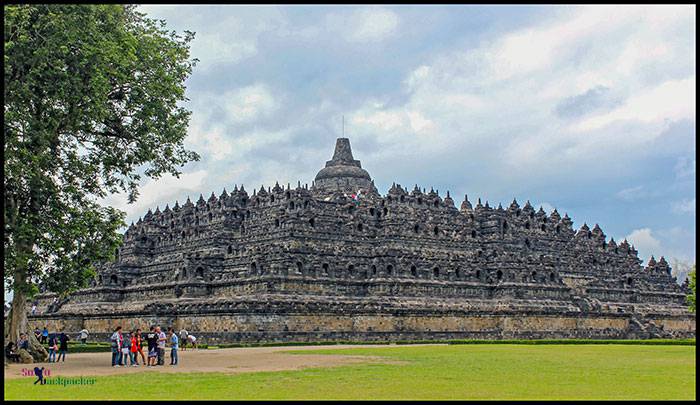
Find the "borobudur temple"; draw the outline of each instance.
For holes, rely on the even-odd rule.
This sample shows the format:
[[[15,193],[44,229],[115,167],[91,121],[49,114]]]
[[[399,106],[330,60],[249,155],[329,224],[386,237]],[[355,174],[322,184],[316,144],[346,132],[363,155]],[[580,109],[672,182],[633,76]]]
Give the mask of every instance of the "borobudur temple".
[[[148,212],[128,228],[113,263],[101,264],[92,285],[58,301],[52,294],[40,294],[39,315],[29,316],[31,327],[49,325],[52,330],[77,331],[85,327],[96,336],[107,335],[117,324],[129,328],[157,324],[186,329],[210,342],[332,341],[391,341],[402,340],[540,338],[662,338],[695,337],[695,318],[686,305],[687,284],[678,286],[664,257],[642,266],[636,250],[626,241],[609,240],[598,225],[573,230],[571,218],[513,201],[506,209],[464,199],[457,208],[449,192],[443,198],[436,192],[393,185],[384,196],[378,192],[370,175],[353,156],[348,138],[339,138],[333,156],[318,173],[312,185],[262,187],[250,194],[242,187],[208,197]]]

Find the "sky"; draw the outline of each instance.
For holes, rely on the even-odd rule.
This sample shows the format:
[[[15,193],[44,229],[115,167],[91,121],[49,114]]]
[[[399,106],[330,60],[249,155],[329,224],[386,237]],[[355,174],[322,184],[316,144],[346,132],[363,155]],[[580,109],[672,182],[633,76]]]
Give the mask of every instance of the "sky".
[[[202,160],[184,165],[180,179],[169,176],[143,182],[138,202],[127,204],[125,195],[113,195],[103,201],[127,212],[127,223],[138,220],[148,209],[216,194],[242,184],[250,191],[263,185],[309,183],[332,155],[335,139],[345,134],[350,139],[354,155],[371,174],[380,192],[384,195],[394,181],[404,186],[435,187],[443,197],[448,189],[458,206],[466,193],[473,203],[478,197],[494,206],[529,200],[534,206],[569,214],[577,228],[598,223],[609,238],[630,240],[645,262],[652,256],[695,263],[696,249],[696,100],[696,19],[694,6],[229,6],[146,6],[138,7],[150,17],[164,19],[172,30],[196,32],[191,54],[200,60],[186,84],[192,117],[185,145],[200,154]]]

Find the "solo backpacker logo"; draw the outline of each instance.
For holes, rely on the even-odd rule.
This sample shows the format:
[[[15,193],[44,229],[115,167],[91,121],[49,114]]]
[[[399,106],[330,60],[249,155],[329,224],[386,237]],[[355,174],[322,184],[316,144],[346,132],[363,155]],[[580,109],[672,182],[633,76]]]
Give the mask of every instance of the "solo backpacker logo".
[[[33,371],[29,369],[22,369],[22,376],[34,376],[37,378],[33,384],[36,385],[59,385],[64,387],[70,385],[94,385],[96,382],[96,378],[92,377],[86,377],[82,376],[78,377],[50,377],[51,373],[50,369],[46,369],[43,367],[35,367]]]
[[[46,369],[43,367],[35,367],[34,370],[23,368],[21,372],[22,376],[30,376],[32,377],[36,375],[37,379],[34,383],[35,385],[38,383],[42,385],[45,384],[45,378],[51,374],[50,369]]]

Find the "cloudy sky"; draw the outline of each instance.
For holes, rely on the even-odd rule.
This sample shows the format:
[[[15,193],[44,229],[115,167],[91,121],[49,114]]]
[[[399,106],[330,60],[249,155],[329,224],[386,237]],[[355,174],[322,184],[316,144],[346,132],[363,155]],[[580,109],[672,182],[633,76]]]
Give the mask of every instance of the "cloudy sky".
[[[659,7],[490,7],[463,6],[337,7],[141,6],[149,16],[166,20],[170,29],[196,31],[192,52],[200,61],[186,85],[193,113],[186,145],[201,154],[202,161],[186,165],[180,179],[168,177],[143,183],[140,200],[129,206],[123,196],[111,196],[107,202],[128,212],[128,223],[157,206],[232,189],[234,184],[244,184],[249,191],[262,185],[309,183],[331,155],[336,137],[341,136],[343,115],[356,159],[360,159],[383,194],[395,182],[451,192],[458,204],[466,192],[473,202],[479,197],[493,205],[510,203],[513,198],[568,213],[578,226],[599,223],[608,237],[631,240],[645,260],[653,254],[694,262],[696,235],[695,8],[691,6]]]

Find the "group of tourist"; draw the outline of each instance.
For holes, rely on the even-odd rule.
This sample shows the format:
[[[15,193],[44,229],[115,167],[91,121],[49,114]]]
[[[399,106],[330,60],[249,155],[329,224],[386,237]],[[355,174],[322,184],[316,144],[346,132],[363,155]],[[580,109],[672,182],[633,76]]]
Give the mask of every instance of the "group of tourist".
[[[172,327],[167,329],[167,334],[158,326],[151,326],[149,332],[144,336],[140,328],[129,332],[123,333],[120,325],[115,330],[111,337],[112,367],[130,366],[139,366],[139,356],[142,364],[151,367],[164,365],[166,345],[170,346],[170,365],[178,366],[178,351],[181,345],[184,351],[188,344],[197,349],[197,338],[183,329],[177,335]],[[48,362],[51,363],[60,361],[65,362],[66,355],[70,338],[66,332],[49,333],[48,326],[42,330],[34,329],[34,335],[42,345],[46,345],[49,353]],[[21,333],[17,343],[9,341],[5,348],[5,356],[10,361],[21,362],[20,350],[29,350],[29,339],[27,333]],[[77,338],[84,344],[86,343],[89,333],[86,329],[82,329],[78,334]],[[143,348],[147,349],[145,354]]]
[[[64,332],[49,333],[47,326],[43,330],[35,329],[34,334],[40,344],[45,344],[49,353],[48,360],[49,363],[61,361],[65,363],[66,354],[68,350],[69,335]],[[29,350],[29,336],[25,333],[21,333],[17,343],[10,341],[5,348],[5,355],[11,361],[20,362],[21,358],[19,354],[19,350]],[[87,337],[87,330],[83,329],[79,336],[84,344]]]
[[[148,367],[161,366],[165,365],[165,357],[166,345],[170,345],[170,366],[178,366],[178,352],[182,338],[183,351],[186,347],[188,342],[196,349],[196,337],[190,334],[184,329],[180,331],[180,338],[171,326],[166,333],[158,326],[151,326],[149,330],[145,335],[145,340],[141,329],[137,329],[127,332],[122,332],[122,327],[118,325],[111,337],[112,367],[139,367],[139,356],[142,364]],[[147,351],[144,355],[144,340]]]
[[[11,341],[5,346],[5,357],[11,362],[21,362],[21,357],[19,353],[19,349],[28,350],[29,348],[29,341],[25,333],[21,333],[18,341],[16,344]]]
[[[41,332],[37,327],[34,332],[36,339],[42,344],[47,344],[51,340],[49,332],[46,326]],[[87,339],[89,334],[88,330],[84,328],[78,333],[77,337],[81,342],[82,344],[86,344]],[[61,334],[65,334],[62,331]]]
[[[65,356],[68,349],[68,342],[70,339],[64,331],[59,334],[50,334],[48,337],[48,346],[49,356],[48,361],[49,363],[61,361],[65,362]],[[58,352],[58,358],[55,357]]]

